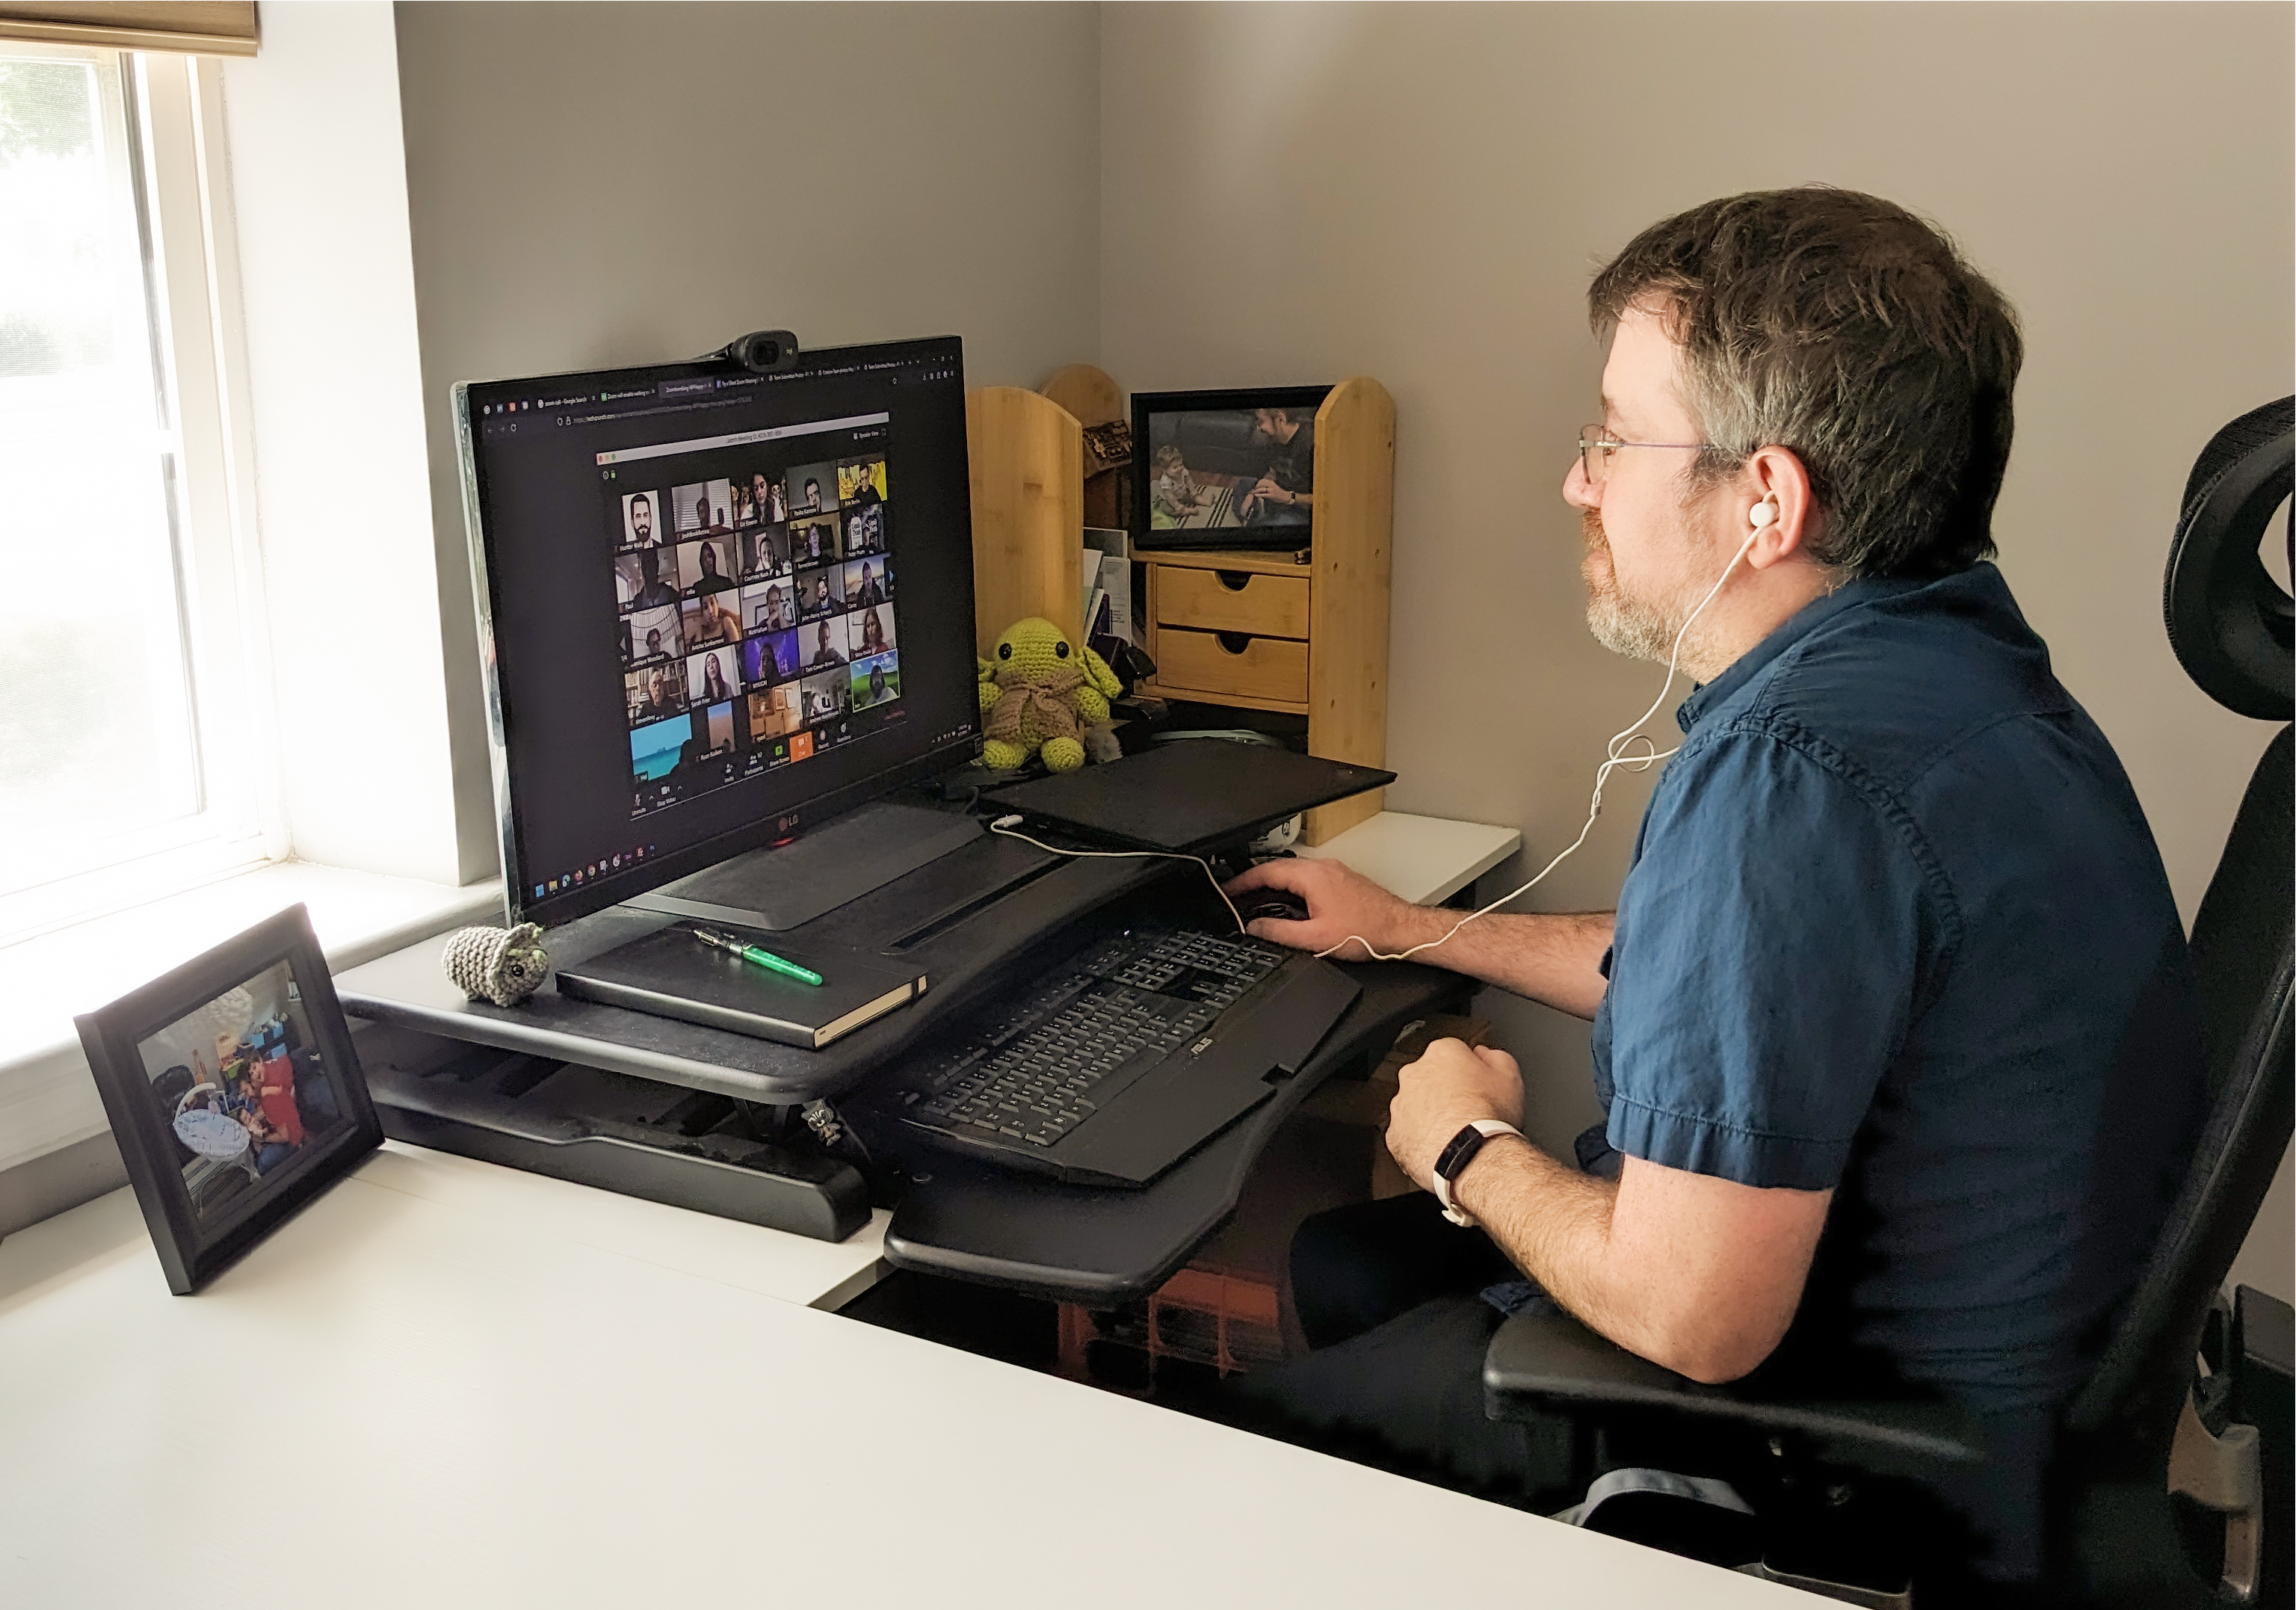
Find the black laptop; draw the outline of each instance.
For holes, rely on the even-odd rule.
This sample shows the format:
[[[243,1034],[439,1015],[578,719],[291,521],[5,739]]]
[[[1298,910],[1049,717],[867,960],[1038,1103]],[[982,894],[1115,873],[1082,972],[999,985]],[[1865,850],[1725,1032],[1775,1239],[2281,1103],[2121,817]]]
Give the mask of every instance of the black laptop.
[[[1390,784],[1397,776],[1391,771],[1320,759],[1271,746],[1206,738],[1161,743],[1149,752],[1109,763],[1004,786],[982,795],[984,804],[1079,834],[1129,847],[1196,855],[1244,842],[1298,812]]]

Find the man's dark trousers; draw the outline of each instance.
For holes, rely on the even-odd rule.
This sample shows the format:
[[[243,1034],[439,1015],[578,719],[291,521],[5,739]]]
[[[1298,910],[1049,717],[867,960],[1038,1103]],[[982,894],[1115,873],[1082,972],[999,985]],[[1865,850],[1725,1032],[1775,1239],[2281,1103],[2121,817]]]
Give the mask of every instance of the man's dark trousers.
[[[1546,1511],[1565,1507],[1581,1496],[1569,1491],[1572,1431],[1565,1419],[1496,1422],[1486,1417],[1481,1377],[1484,1353],[1504,1315],[1479,1294],[1484,1287],[1521,1277],[1484,1232],[1448,1223],[1431,1195],[1417,1193],[1333,1210],[1306,1220],[1292,1244],[1290,1259],[1293,1301],[1310,1355],[1228,1383],[1212,1412],[1245,1428],[1400,1474]]]

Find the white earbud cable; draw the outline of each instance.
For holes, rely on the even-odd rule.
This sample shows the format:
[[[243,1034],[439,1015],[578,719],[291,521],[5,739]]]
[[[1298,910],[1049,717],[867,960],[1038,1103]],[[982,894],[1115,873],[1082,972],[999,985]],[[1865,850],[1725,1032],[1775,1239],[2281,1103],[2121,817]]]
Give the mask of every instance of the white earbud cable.
[[[989,832],[1024,842],[1054,854],[1081,858],[1165,858],[1193,861],[1203,869],[1216,893],[1229,910],[1240,934],[1248,934],[1248,927],[1232,899],[1228,896],[1210,862],[1200,857],[1175,852],[1092,850],[1067,849],[1052,845],[1014,830],[1025,819],[1018,815],[1004,816],[988,824]]]
[[[1517,899],[1538,884],[1585,842],[1602,809],[1604,788],[1611,772],[1624,766],[1643,773],[1652,765],[1677,752],[1681,745],[1659,752],[1652,743],[1648,752],[1626,753],[1636,737],[1648,745],[1651,740],[1637,731],[1657,713],[1667,698],[1677,674],[1680,649],[1692,623],[1716,597],[1739,562],[1775,517],[1767,501],[1757,506],[1754,527],[1704,598],[1683,622],[1670,653],[1666,680],[1651,705],[1636,722],[1611,737],[1606,745],[1606,760],[1597,769],[1587,816],[1576,838],[1525,883],[1486,906],[1464,916],[1441,936],[1393,954],[1380,952],[1360,935],[1352,934],[1315,955],[1326,958],[1353,944],[1362,946],[1369,960],[1400,961],[1447,941],[1469,923]]]

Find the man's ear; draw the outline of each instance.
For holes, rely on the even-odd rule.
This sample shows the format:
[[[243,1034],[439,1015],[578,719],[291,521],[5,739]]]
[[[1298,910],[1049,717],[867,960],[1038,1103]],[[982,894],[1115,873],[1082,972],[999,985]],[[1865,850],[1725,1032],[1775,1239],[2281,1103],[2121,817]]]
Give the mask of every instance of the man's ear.
[[[1755,525],[1754,507],[1767,500],[1775,517],[1762,526],[1746,554],[1746,563],[1757,571],[1795,558],[1813,563],[1808,548],[1823,525],[1823,511],[1816,505],[1808,470],[1797,454],[1782,447],[1771,446],[1756,449],[1748,458],[1736,486],[1744,530]]]

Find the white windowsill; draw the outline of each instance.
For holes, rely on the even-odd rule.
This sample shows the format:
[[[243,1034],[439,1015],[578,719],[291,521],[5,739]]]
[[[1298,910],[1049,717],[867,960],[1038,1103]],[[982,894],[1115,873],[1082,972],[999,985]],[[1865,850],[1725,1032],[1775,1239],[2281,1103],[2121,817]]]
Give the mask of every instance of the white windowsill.
[[[102,1133],[108,1126],[73,1025],[74,1014],[94,1010],[289,906],[304,902],[331,966],[339,972],[435,933],[469,924],[502,922],[502,890],[499,880],[458,888],[291,861],[267,865],[143,905],[0,948],[0,1170]]]

